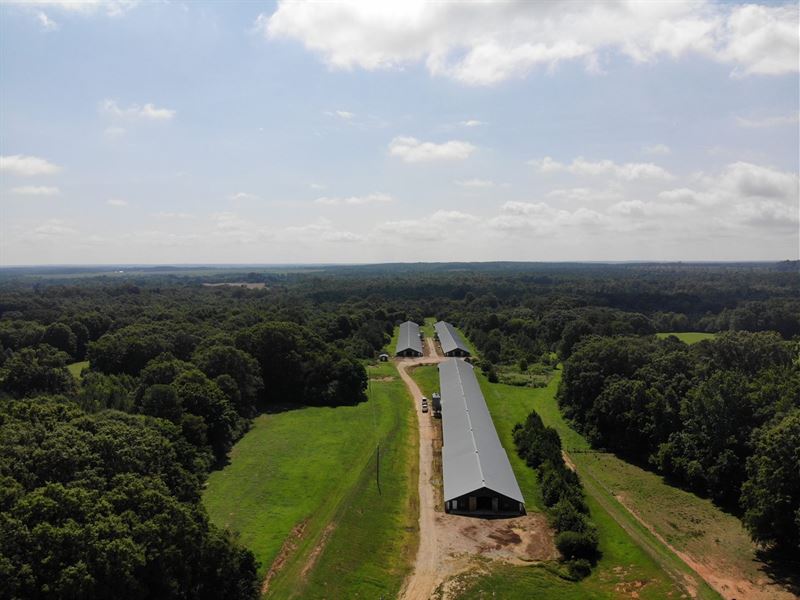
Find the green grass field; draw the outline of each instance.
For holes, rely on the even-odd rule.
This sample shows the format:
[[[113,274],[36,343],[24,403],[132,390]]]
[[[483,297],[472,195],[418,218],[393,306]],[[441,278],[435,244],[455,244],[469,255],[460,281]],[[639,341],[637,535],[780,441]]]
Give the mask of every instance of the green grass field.
[[[676,337],[685,343],[690,345],[707,339],[713,339],[718,335],[714,333],[694,332],[668,332],[666,333],[657,333],[656,336],[661,339],[664,339],[670,336],[674,336]]]
[[[419,386],[421,391],[429,400],[434,392],[439,392],[439,375],[438,366],[434,365],[424,365],[422,366],[415,366],[408,369],[408,372]]]
[[[601,489],[587,485],[587,478],[583,477],[592,518],[598,528],[602,557],[590,576],[581,582],[569,585],[570,592],[565,592],[561,581],[545,589],[552,590],[552,598],[617,598],[620,590],[636,591],[640,598],[658,598],[679,597],[683,592],[666,571],[670,570],[679,581],[688,569],[664,547],[661,557],[658,543],[652,548],[643,549],[648,532],[642,532],[633,518],[625,515],[621,507],[614,511],[616,502]],[[558,411],[555,395],[560,379],[560,370],[545,388],[531,389],[498,384],[490,384],[481,373],[478,378],[502,444],[506,450],[526,500],[526,506],[543,509],[537,481],[533,471],[516,454],[511,431],[515,423],[522,422],[534,408],[547,424],[555,427],[553,409],[560,420],[559,432],[566,448],[588,448],[588,444],[580,435],[565,424]],[[531,573],[529,568],[512,568],[503,571],[503,580],[508,582],[508,598],[523,598],[532,578],[538,581],[547,575],[540,573]],[[473,594],[492,589],[493,573],[488,579],[479,578],[468,593]],[[719,598],[710,589],[705,590],[698,584],[699,598]],[[551,596],[537,594],[537,597],[546,598]],[[678,564],[669,560],[671,555]],[[582,475],[584,471],[579,465],[579,471]],[[625,529],[616,521],[621,520]]]
[[[229,466],[211,474],[203,499],[213,522],[238,533],[242,542],[254,552],[261,563],[259,574],[264,576],[290,536],[295,549],[281,555],[283,566],[272,579],[266,598],[304,597],[359,598],[394,597],[410,567],[416,549],[418,504],[417,485],[417,423],[405,387],[390,363],[370,368],[372,399],[353,407],[305,408],[258,416],[252,428],[232,449]],[[379,492],[375,476],[377,443],[381,443]]]
[[[76,379],[80,380],[82,370],[89,367],[89,361],[82,361],[67,365],[67,369]]]

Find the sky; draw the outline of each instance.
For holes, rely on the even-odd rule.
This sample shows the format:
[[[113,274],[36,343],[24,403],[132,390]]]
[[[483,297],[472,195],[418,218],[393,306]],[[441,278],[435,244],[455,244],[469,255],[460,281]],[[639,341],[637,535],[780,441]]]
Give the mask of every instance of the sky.
[[[569,2],[244,2],[28,1],[0,0],[0,266],[48,264],[238,263],[354,263],[432,261],[786,260],[800,258],[798,171],[800,159],[800,20],[797,3]]]

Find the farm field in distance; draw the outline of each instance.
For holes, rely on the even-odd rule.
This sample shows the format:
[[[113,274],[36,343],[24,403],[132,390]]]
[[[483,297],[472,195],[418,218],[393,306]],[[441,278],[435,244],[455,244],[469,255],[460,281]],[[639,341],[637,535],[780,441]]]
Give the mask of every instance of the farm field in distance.
[[[278,556],[282,563],[271,579],[265,598],[317,597],[328,594],[332,597],[366,598],[396,595],[412,560],[416,536],[416,424],[406,392],[391,363],[370,367],[372,398],[356,406],[300,408],[256,417],[253,427],[232,450],[228,466],[211,474],[203,499],[213,522],[236,532],[261,563],[259,574],[263,579]],[[381,442],[381,494],[377,492],[375,479],[376,443]]]
[[[657,333],[656,336],[660,339],[665,339],[673,335],[683,342],[690,345],[701,341],[717,337],[717,334],[704,332],[669,332],[667,333]]]

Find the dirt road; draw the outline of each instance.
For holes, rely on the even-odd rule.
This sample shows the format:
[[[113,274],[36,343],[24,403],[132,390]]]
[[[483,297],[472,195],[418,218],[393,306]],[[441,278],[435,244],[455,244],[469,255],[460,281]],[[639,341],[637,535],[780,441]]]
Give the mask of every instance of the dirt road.
[[[397,362],[398,372],[411,393],[418,419],[420,440],[419,447],[419,494],[420,498],[419,531],[419,545],[414,570],[405,583],[401,598],[427,600],[441,580],[442,572],[439,562],[440,555],[437,538],[434,488],[431,483],[433,458],[434,425],[429,417],[429,413],[423,413],[419,410],[420,400],[423,395],[416,383],[407,372],[408,367],[439,363],[446,359],[437,355],[431,339],[427,337],[426,342],[430,355],[414,359],[402,359]]]
[[[406,600],[428,600],[443,583],[442,598],[448,598],[447,581],[456,575],[476,566],[476,558],[480,557],[517,564],[529,564],[533,561],[555,559],[558,555],[554,545],[552,534],[543,515],[539,513],[508,519],[482,519],[445,514],[437,505],[437,486],[441,485],[441,474],[436,472],[434,465],[435,442],[441,438],[439,421],[420,410],[421,391],[409,374],[407,369],[416,366],[437,364],[447,359],[438,354],[433,340],[426,338],[426,357],[397,360],[396,365],[400,376],[410,391],[418,419],[420,436],[419,451],[419,546],[413,571],[407,579],[399,596]]]

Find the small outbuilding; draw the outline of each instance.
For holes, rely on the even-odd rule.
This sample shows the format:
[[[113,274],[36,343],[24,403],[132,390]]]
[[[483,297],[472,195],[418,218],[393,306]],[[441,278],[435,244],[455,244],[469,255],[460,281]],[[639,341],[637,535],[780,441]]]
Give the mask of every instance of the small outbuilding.
[[[378,358],[379,358],[379,361],[384,362],[388,362],[389,358],[389,355],[385,353],[381,353]]]
[[[423,355],[422,343],[419,324],[411,321],[408,321],[401,324],[399,330],[399,334],[395,354],[396,356],[405,357],[419,357]]]
[[[437,337],[439,341],[445,356],[456,357],[466,357],[471,355],[470,351],[463,339],[453,325],[447,322],[439,321],[434,325]]]

